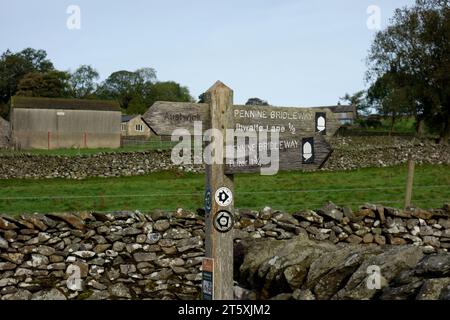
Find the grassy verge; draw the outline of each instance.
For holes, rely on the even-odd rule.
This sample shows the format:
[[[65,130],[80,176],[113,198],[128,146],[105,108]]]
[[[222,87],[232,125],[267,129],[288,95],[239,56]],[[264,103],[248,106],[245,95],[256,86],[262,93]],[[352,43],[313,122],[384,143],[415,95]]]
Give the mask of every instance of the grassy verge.
[[[203,205],[204,176],[200,174],[193,174],[173,172],[160,172],[144,176],[113,178],[92,178],[80,181],[56,179],[50,180],[0,180],[0,213],[15,214],[30,212],[60,212],[84,210],[110,211],[115,210],[134,210],[149,211],[154,209],[173,210],[179,207],[195,210]],[[406,177],[406,167],[370,168],[344,172],[282,172],[274,176],[262,176],[255,174],[235,175],[235,206],[239,208],[248,208],[259,209],[266,205],[291,212],[301,209],[314,209],[320,207],[326,201],[330,200],[340,205],[347,205],[355,208],[366,202],[379,203],[386,205],[401,207],[403,203]],[[413,203],[423,208],[440,207],[445,202],[450,201],[450,166],[418,166],[415,173]]]

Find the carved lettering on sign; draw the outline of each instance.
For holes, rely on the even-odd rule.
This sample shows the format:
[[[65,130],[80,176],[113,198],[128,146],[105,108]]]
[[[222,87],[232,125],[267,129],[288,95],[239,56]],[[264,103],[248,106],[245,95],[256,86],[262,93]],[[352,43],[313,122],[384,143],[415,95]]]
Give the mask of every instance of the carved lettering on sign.
[[[200,121],[201,119],[201,115],[199,114],[191,114],[173,113],[166,112],[163,119],[166,120],[171,121],[169,122],[175,123],[187,121]]]

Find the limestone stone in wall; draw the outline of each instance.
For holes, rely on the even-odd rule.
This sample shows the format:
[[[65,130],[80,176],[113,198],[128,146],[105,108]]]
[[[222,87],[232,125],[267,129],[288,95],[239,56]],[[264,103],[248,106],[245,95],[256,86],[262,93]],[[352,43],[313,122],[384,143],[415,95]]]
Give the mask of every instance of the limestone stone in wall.
[[[239,262],[237,274],[239,286],[235,288],[236,298],[285,300],[289,299],[300,300],[367,300],[371,299],[392,300],[444,300],[448,299],[450,286],[450,252],[429,255],[425,255],[422,247],[411,245],[392,245],[380,246],[356,244],[336,245],[308,239],[304,236],[297,236],[290,240],[278,240],[248,239],[236,244],[244,252],[243,257]]]
[[[321,241],[328,241],[333,243],[370,244],[382,245],[386,244],[397,245],[410,244],[423,247],[426,253],[445,252],[450,248],[450,223],[450,206],[444,205],[441,209],[423,210],[418,208],[406,210],[371,204],[363,204],[355,213],[348,207],[341,208],[330,202],[316,211],[308,210],[295,211],[291,214],[274,210],[267,207],[260,211],[242,210],[236,209],[236,238],[241,239],[248,238],[271,238],[279,240],[288,239],[300,234],[307,235],[309,239]]]
[[[0,296],[2,300],[22,299],[195,299],[199,297],[201,276],[200,271],[201,258],[204,254],[204,245],[201,230],[205,224],[200,217],[190,215],[185,218],[181,210],[176,216],[144,214],[137,212],[119,212],[107,214],[83,213],[56,215],[23,215],[17,218],[12,218],[4,216],[0,218]],[[153,229],[155,222],[163,222],[168,228],[164,233]]]
[[[174,212],[155,211],[150,213],[123,211],[104,214],[93,212],[21,215],[15,218],[0,214],[0,299],[199,299],[201,276],[200,266],[204,255],[204,218],[194,212],[179,209]],[[366,291],[341,290],[340,282],[354,274],[356,284],[362,276],[362,261],[375,254],[381,262],[391,260],[385,248],[412,248],[408,256],[419,258],[425,255],[444,257],[437,260],[422,260],[416,275],[441,273],[441,277],[449,277],[450,262],[444,259],[450,244],[450,206],[444,205],[441,209],[427,210],[416,209],[407,211],[373,204],[364,204],[356,212],[328,203],[318,210],[300,210],[291,214],[266,207],[259,211],[237,209],[234,233],[235,245],[235,267],[237,271],[245,259],[259,269],[262,264],[267,272],[262,285],[266,293],[281,293],[301,298],[366,297]],[[256,239],[272,243],[281,243],[279,252],[284,252],[285,257],[296,261],[291,268],[285,268],[286,260],[274,259],[262,251],[251,260],[243,244]],[[320,251],[334,256],[335,265],[327,265],[336,282],[334,287],[328,286],[322,275],[324,265],[311,269],[312,260],[320,261]],[[262,284],[247,279],[256,279],[249,271],[241,270],[240,281],[255,288]],[[309,250],[300,250],[296,241],[299,237],[315,245]],[[429,290],[444,284],[430,281],[421,296],[430,297]],[[254,298],[256,293],[237,288],[235,293]],[[396,292],[395,286],[383,293],[388,298]],[[304,282],[312,284],[307,292],[298,286]],[[345,261],[352,253],[358,253],[350,264]],[[277,281],[281,269],[286,282]],[[345,262],[348,267],[344,273],[339,266]],[[331,293],[321,287],[337,289]],[[388,249],[394,257],[397,249]],[[300,264],[306,258],[308,265]],[[388,277],[393,281],[397,275]],[[416,287],[408,282],[412,290]],[[442,260],[446,267],[442,269]]]

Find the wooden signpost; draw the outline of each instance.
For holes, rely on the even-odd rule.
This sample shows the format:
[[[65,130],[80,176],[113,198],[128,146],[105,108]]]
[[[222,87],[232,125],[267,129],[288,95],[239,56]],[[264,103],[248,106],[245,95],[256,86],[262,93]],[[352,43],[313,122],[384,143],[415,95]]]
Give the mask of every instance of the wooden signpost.
[[[207,135],[201,139],[210,142],[215,153],[204,155],[206,176],[205,187],[206,256],[203,266],[204,271],[202,281],[203,299],[228,300],[233,299],[233,244],[234,192],[233,173],[261,172],[262,168],[273,164],[261,164],[258,160],[263,152],[270,154],[275,151],[280,155],[273,160],[279,170],[307,170],[319,168],[324,164],[332,151],[326,137],[333,136],[339,127],[339,122],[329,108],[305,108],[262,106],[251,106],[233,105],[233,91],[218,80],[205,94],[207,103],[156,102],[142,117],[158,135],[171,135],[175,129],[184,129],[192,135]],[[227,129],[232,129],[239,135],[257,136],[264,132],[269,136],[277,133],[279,139],[274,141],[269,139],[264,143],[259,143],[249,137],[242,146],[250,154],[240,158],[223,159],[227,153],[225,143]],[[217,139],[214,135],[208,136],[211,128],[222,135],[223,139]],[[195,122],[201,122],[202,132],[195,132]],[[230,141],[226,141],[229,147]]]
[[[333,136],[341,124],[329,108],[307,108],[291,107],[257,106],[233,105],[231,109],[232,117],[228,122],[233,129],[243,132],[260,132],[261,130],[278,131],[280,140],[278,147],[279,151],[279,170],[310,170],[322,167],[332,150],[325,137]],[[211,128],[210,104],[203,103],[157,102],[143,115],[145,120],[158,135],[171,135],[175,129],[185,129],[194,135],[194,121],[200,121],[203,125],[203,131]],[[249,158],[245,163],[234,163],[234,165],[227,163],[225,167],[225,173],[229,174],[236,173],[260,172],[261,165],[254,163]],[[303,144],[309,141],[313,157],[305,160],[300,155],[304,154]],[[324,123],[319,123],[322,118]]]

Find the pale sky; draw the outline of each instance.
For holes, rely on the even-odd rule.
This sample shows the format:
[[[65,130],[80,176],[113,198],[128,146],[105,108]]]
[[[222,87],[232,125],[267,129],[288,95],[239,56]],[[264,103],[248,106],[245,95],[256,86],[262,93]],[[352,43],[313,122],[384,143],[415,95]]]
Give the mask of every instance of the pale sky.
[[[315,106],[336,104],[339,97],[348,92],[352,93],[365,88],[364,75],[366,70],[365,59],[375,33],[366,26],[369,15],[366,9],[372,5],[379,6],[381,14],[381,28],[385,27],[395,8],[413,4],[414,0],[229,0],[225,1],[207,0],[166,0],[162,1],[136,0],[121,1],[105,0],[0,0],[0,52],[7,50],[18,51],[26,47],[46,50],[55,67],[62,70],[72,70],[82,64],[90,64],[98,70],[103,81],[113,71],[152,67],[156,69],[159,81],[174,80],[188,87],[194,97],[206,90],[217,80],[221,80],[234,90],[235,104],[244,103],[251,97],[260,97],[278,106]],[[66,11],[71,4],[80,7],[80,29],[69,30],[66,23],[70,15]]]

